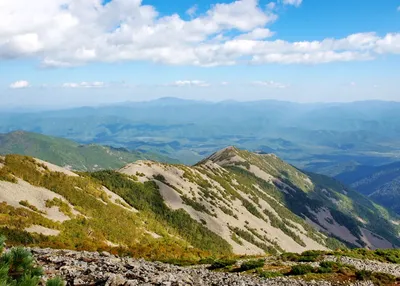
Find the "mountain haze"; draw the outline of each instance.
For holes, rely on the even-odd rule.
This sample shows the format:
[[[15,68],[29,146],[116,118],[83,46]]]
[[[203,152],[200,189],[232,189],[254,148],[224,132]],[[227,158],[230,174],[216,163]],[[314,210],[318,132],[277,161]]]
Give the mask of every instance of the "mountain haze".
[[[92,143],[126,148],[138,151],[151,151],[175,158],[186,164],[193,164],[216,151],[231,144],[247,150],[272,152],[300,168],[329,175],[337,175],[331,166],[348,165],[350,161],[360,165],[380,165],[393,162],[393,158],[399,155],[398,144],[400,125],[400,103],[396,102],[371,101],[347,103],[298,103],[270,100],[250,102],[237,102],[233,101],[211,102],[166,98],[145,102],[130,102],[97,107],[87,107],[31,113],[0,113],[0,132],[22,130],[65,138],[87,144]]]
[[[398,214],[400,214],[400,162],[380,166],[358,166],[352,171],[340,173],[336,178],[356,190],[378,203],[394,211]]]
[[[116,169],[134,161],[142,159],[147,159],[171,162],[177,162],[165,156],[149,153],[134,151],[130,151],[124,148],[116,148],[92,144],[87,145],[77,143],[73,141],[61,138],[52,137],[30,132],[17,131],[5,134],[0,134],[0,154],[17,154],[26,155],[38,158],[69,169],[84,171],[91,171],[103,169]]]

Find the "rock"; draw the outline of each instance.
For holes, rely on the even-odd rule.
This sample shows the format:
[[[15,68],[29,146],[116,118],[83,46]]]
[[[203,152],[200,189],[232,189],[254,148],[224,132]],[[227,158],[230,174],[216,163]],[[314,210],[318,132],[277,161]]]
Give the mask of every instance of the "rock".
[[[44,249],[32,249],[33,254],[37,261],[44,269],[45,274],[44,281],[51,277],[60,276],[70,285],[95,285],[118,286],[204,286],[208,285],[217,286],[307,286],[331,286],[331,282],[323,281],[304,281],[287,277],[282,277],[271,279],[264,279],[254,276],[235,273],[215,272],[207,270],[205,266],[185,267],[180,267],[157,262],[149,262],[142,259],[120,258],[111,254]],[[340,262],[353,265],[358,269],[364,269],[377,272],[385,272],[400,277],[400,266],[396,264],[382,263],[374,261],[364,261],[346,257],[341,257]],[[355,282],[353,286],[372,286],[371,282]],[[334,260],[339,258],[326,256],[325,260]]]
[[[120,274],[111,274],[106,283],[105,286],[121,286],[125,285],[126,281],[126,279]]]

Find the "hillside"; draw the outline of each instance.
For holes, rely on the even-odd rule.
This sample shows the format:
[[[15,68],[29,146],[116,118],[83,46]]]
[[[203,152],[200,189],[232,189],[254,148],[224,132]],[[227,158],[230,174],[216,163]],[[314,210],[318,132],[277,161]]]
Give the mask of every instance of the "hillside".
[[[107,181],[119,186],[120,195],[114,193],[102,185],[99,181],[83,175],[79,176],[72,172],[54,165],[28,157],[17,155],[8,155],[0,160],[0,233],[6,236],[8,244],[23,244],[33,246],[98,251],[107,250],[137,257],[157,259],[197,259],[204,256],[230,254],[231,250],[228,243],[180,210],[174,211],[167,208],[162,199],[155,184],[151,182],[143,183],[137,182],[135,176],[127,176],[106,170]]]
[[[173,165],[151,161],[139,161],[123,167],[118,171],[100,171],[76,174],[60,167],[29,157],[10,155],[0,159],[0,202],[0,232],[6,235],[11,243],[60,248],[94,250],[107,250],[155,259],[197,259],[203,257],[239,254],[256,254],[289,252],[302,252],[309,249],[320,250],[335,249],[344,245],[373,248],[391,248],[400,245],[397,222],[383,209],[356,192],[346,188],[336,181],[323,176],[303,173],[273,155],[267,154],[256,154],[230,147],[218,152],[194,166]]]
[[[349,172],[344,172],[336,176],[337,179],[350,186],[376,202],[394,211],[398,214],[400,214],[400,162],[380,166],[360,166]]]
[[[165,201],[173,209],[183,208],[195,219],[201,222],[214,232],[221,236],[232,245],[234,251],[238,253],[259,253],[263,251],[289,251],[300,252],[306,249],[324,249],[328,247],[337,247],[339,243],[331,238],[337,238],[348,246],[378,248],[388,248],[399,245],[398,227],[389,221],[389,215],[385,210],[356,192],[345,187],[338,182],[325,176],[303,173],[273,155],[252,153],[229,147],[218,152],[194,166],[171,165],[145,161],[133,163],[123,168],[119,172],[130,175],[140,175],[139,179],[143,181],[151,180],[156,182]]]
[[[4,134],[0,134],[0,154],[4,155],[9,154],[20,154],[35,157],[69,169],[83,171],[91,171],[105,169],[117,169],[127,164],[141,159],[145,159],[169,162],[177,162],[167,157],[151,153],[135,152],[131,152],[123,148],[114,148],[106,146],[102,146],[93,144],[88,145],[84,145],[65,139],[42,135],[41,134],[19,131]]]

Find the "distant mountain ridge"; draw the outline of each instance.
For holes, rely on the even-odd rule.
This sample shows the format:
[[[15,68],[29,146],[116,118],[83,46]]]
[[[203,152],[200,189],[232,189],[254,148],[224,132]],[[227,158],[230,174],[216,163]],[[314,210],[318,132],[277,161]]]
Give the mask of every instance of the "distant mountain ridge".
[[[380,204],[394,211],[398,214],[400,214],[400,162],[393,163],[381,166],[358,166],[352,171],[342,173],[336,176],[337,179],[350,186]]]
[[[234,145],[247,150],[270,150],[289,162],[303,169],[315,172],[323,171],[326,175],[336,175],[331,166],[342,166],[352,162],[358,165],[380,165],[393,162],[396,157],[400,155],[397,146],[400,135],[400,102],[312,103],[297,103],[271,100],[248,102],[225,101],[221,102],[208,102],[169,98],[144,102],[133,102],[95,107],[74,108],[63,110],[23,113],[0,113],[0,132],[4,133],[22,129],[26,131],[66,138],[77,142],[126,147],[131,150],[153,151],[177,159],[186,164],[193,164],[225,146]]]
[[[66,168],[81,171],[92,171],[104,169],[117,169],[129,163],[142,159],[147,159],[174,162],[178,162],[165,156],[152,153],[147,153],[135,151],[130,151],[125,148],[115,148],[108,146],[104,146],[93,144],[80,144],[67,139],[59,138],[23,131],[17,131],[6,134],[0,134],[0,155],[13,154],[18,154],[32,156]]]

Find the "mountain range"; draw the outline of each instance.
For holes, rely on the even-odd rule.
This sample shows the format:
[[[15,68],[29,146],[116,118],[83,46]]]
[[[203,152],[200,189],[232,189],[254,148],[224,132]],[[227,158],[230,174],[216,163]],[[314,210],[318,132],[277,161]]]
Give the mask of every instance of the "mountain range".
[[[70,140],[34,133],[22,131],[16,131],[5,134],[0,134],[0,155],[13,154],[17,154],[26,155],[39,158],[43,160],[48,161],[68,169],[83,171],[91,171],[105,169],[116,169],[134,161],[142,159],[155,160],[165,162],[176,162],[178,161],[164,156],[149,152],[130,151],[124,148],[115,148],[107,146],[102,146],[94,144],[80,144]]]
[[[83,250],[107,250],[155,259],[183,259],[238,254],[256,255],[268,253],[295,252],[334,249],[342,247],[395,248],[400,245],[398,217],[357,192],[326,176],[302,171],[283,161],[273,154],[255,153],[231,147],[220,150],[193,166],[142,160],[128,164],[116,171],[108,170],[75,173],[69,170],[35,158],[18,155],[7,155],[0,159],[0,190],[1,232],[7,236],[9,243]]]
[[[400,214],[400,162],[393,163],[380,166],[358,166],[349,171],[338,174],[336,178],[356,190],[378,203],[394,211],[398,214]]]
[[[332,176],[347,169],[349,165],[369,165],[373,166],[392,163],[399,154],[398,148],[400,132],[400,103],[392,102],[371,101],[347,103],[298,103],[268,100],[252,102],[237,102],[233,101],[215,102],[195,101],[172,98],[164,98],[159,100],[144,102],[132,102],[96,107],[85,107],[62,110],[35,112],[1,112],[0,117],[0,132],[7,133],[12,131],[21,130],[70,139],[83,144],[98,144],[125,148],[136,151],[153,151],[176,159],[186,164],[193,164],[220,149],[230,145],[249,150],[256,151],[272,152],[299,168]]]

